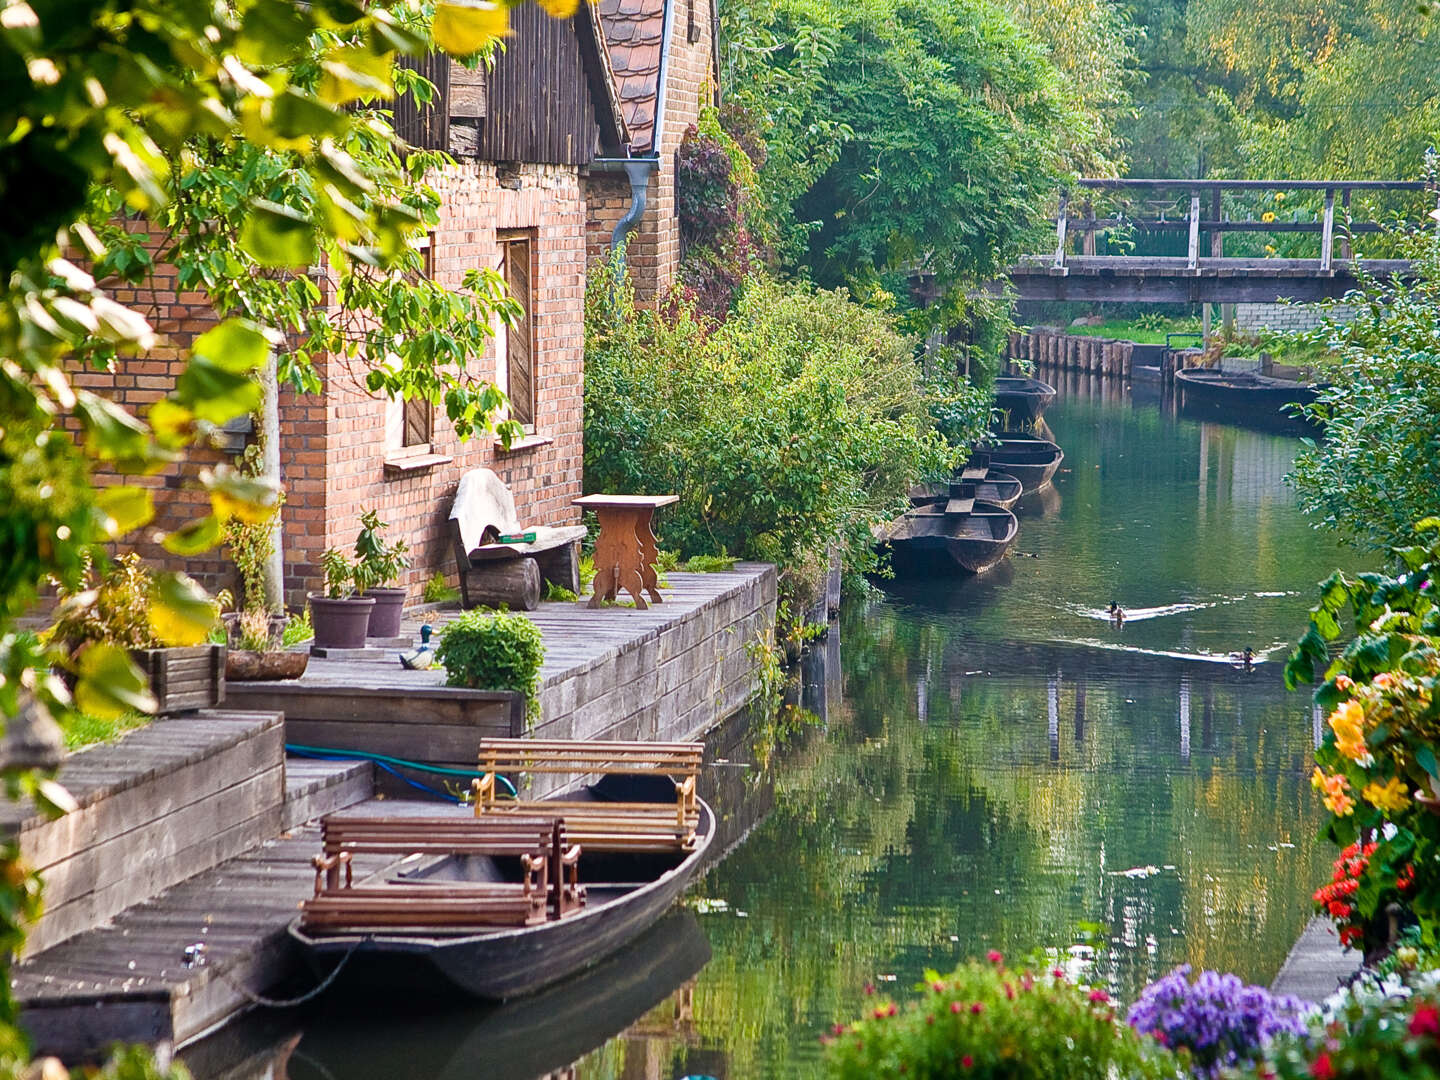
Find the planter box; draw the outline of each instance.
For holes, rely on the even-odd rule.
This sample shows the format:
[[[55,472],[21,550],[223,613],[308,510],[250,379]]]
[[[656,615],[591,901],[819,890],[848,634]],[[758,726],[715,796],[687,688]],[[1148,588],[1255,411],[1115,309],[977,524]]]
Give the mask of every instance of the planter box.
[[[214,707],[224,699],[225,645],[207,644],[202,646],[133,650],[131,655],[147,677],[157,702],[157,715],[166,715]]]

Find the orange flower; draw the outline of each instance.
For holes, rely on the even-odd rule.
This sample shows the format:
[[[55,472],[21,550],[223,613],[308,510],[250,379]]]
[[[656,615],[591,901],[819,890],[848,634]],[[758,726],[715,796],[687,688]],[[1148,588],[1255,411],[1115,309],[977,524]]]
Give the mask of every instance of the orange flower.
[[[1336,816],[1347,816],[1353,811],[1355,803],[1349,792],[1348,783],[1343,775],[1327,775],[1317,766],[1312,776],[1312,786],[1324,792],[1323,799],[1325,806]]]
[[[1329,724],[1335,735],[1337,748],[1343,755],[1362,766],[1373,765],[1373,758],[1366,747],[1364,725],[1365,716],[1363,707],[1357,701],[1347,701],[1338,706],[1329,718]]]

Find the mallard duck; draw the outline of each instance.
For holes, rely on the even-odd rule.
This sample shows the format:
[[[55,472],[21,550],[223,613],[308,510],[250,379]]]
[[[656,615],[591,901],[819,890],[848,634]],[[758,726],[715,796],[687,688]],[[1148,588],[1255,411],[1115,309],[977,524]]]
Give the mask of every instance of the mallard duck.
[[[402,667],[408,670],[425,670],[432,667],[434,662],[434,655],[430,640],[433,628],[428,624],[424,624],[420,629],[421,642],[418,647],[408,652],[400,653],[399,658]]]
[[[1126,616],[1124,609],[1119,606],[1116,602],[1112,600],[1109,605],[1108,612],[1111,621],[1117,626],[1123,625]]]

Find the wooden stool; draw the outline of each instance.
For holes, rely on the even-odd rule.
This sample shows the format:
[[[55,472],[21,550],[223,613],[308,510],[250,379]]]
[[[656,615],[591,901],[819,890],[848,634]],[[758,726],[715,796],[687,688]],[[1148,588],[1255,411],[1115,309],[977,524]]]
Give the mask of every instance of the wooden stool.
[[[676,495],[645,496],[595,494],[572,500],[573,505],[596,511],[600,528],[594,555],[596,571],[590,607],[599,607],[604,601],[614,600],[622,588],[631,594],[637,609],[647,609],[645,594],[655,603],[662,603],[657,587],[657,575],[654,567],[659,551],[651,526],[654,510],[679,501]]]

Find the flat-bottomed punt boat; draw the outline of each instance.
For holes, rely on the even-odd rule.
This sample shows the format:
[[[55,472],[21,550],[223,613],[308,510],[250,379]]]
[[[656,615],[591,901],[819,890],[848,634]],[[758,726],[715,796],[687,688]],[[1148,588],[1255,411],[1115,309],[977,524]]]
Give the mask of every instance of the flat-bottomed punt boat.
[[[1175,381],[1186,406],[1219,413],[1231,414],[1240,413],[1272,421],[1297,419],[1286,406],[1307,405],[1316,401],[1322,387],[1247,373],[1228,373],[1214,369],[1188,368],[1175,371]]]
[[[892,564],[898,576],[908,577],[961,572],[979,574],[1002,562],[1019,532],[1015,514],[996,505],[973,499],[969,510],[960,510],[954,505],[962,500],[952,498],[948,502],[911,510],[877,532],[877,540],[890,548]]]
[[[1022,496],[1023,488],[1020,481],[1009,475],[992,469],[983,474],[984,478],[974,482],[974,498],[1010,511]],[[948,501],[953,484],[929,483],[914,486],[908,494],[912,506],[920,507]]]
[[[1007,414],[1012,425],[1031,425],[1039,421],[1056,397],[1056,391],[1054,387],[1038,379],[1027,377],[997,377],[994,382],[995,406]]]
[[[991,468],[1008,474],[1021,482],[1025,494],[1036,491],[1051,483],[1064,458],[1062,449],[1053,442],[1020,433],[1006,432],[991,438],[984,452],[988,454]]]

